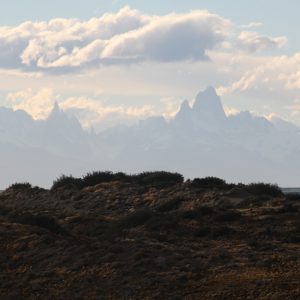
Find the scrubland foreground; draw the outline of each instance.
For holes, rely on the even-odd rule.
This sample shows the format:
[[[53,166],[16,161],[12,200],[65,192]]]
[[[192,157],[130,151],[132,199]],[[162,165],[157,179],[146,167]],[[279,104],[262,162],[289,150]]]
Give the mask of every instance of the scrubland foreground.
[[[159,172],[129,176],[121,173],[97,172],[80,179],[64,176],[55,181],[52,189],[46,190],[26,184],[15,184],[0,194],[0,299],[7,299],[296,299],[300,299],[300,196],[295,194],[283,195],[277,186],[264,184],[240,185],[227,184],[218,178],[199,179],[184,181],[181,175]]]

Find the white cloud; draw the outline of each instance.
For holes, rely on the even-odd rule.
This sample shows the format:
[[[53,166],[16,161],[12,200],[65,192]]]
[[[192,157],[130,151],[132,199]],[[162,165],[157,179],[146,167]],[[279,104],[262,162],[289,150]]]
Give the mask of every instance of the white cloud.
[[[224,41],[231,26],[230,22],[216,15],[211,14],[206,11],[195,11],[187,14],[173,14],[160,17],[153,17],[147,25],[135,31],[114,37],[103,51],[102,58],[129,59],[163,61],[198,60],[207,60],[206,50],[214,48]]]
[[[180,14],[171,14],[159,16],[143,14],[128,7],[124,7],[118,13],[106,14],[98,18],[93,18],[87,21],[82,21],[75,19],[54,19],[47,22],[26,22],[16,27],[0,27],[0,68],[13,69],[21,69],[26,72],[39,70],[64,72],[74,68],[78,70],[87,67],[95,67],[106,64],[120,64],[147,61],[161,62],[198,61],[209,59],[208,51],[216,49],[233,50],[232,44],[239,43],[239,49],[256,52],[272,48],[281,47],[286,44],[286,37],[267,37],[252,32],[242,31],[238,37],[235,32],[238,27],[234,26],[232,22],[222,17],[203,10],[198,10]],[[258,25],[253,23],[251,27]]]
[[[102,130],[114,126],[121,124],[131,124],[138,120],[143,119],[156,114],[153,106],[145,104],[140,106],[128,106],[124,105],[112,106],[103,104],[100,100],[95,99],[86,97],[70,97],[60,102],[60,107],[65,111],[75,115],[80,121],[83,127],[87,128],[93,126],[97,131]]]
[[[245,50],[251,52],[259,52],[270,49],[277,48],[281,48],[287,45],[287,38],[285,37],[269,37],[258,34],[260,33],[249,31],[243,31],[239,34],[238,39],[238,46],[243,50]]]
[[[182,102],[182,99],[179,98],[167,97],[165,98],[160,99],[160,101],[163,105],[164,107],[164,111],[163,116],[167,119],[169,119],[175,116],[177,112],[178,112]]]
[[[104,41],[108,40],[114,36],[131,31],[142,26],[147,22],[148,17],[141,15],[138,11],[125,7],[115,14],[105,14],[99,18],[93,18],[85,22],[74,19],[54,19],[47,22],[27,22],[15,27],[0,27],[0,67],[5,68],[21,68],[28,69],[37,67],[46,68],[66,54],[71,55],[77,49],[81,49],[98,40]]]
[[[245,56],[241,56],[240,58],[236,57],[237,60],[240,60],[241,66],[241,74],[238,79],[227,86],[222,86],[218,88],[219,93],[222,95],[238,92],[240,93],[250,91],[256,89],[273,91],[277,94],[279,90],[288,93],[288,91],[293,91],[300,89],[300,74],[299,70],[300,60],[300,53],[297,53],[291,56],[279,56],[258,58],[253,60],[250,64],[246,62],[247,60]]]
[[[54,104],[59,98],[58,96],[54,94],[53,90],[49,88],[43,88],[36,92],[31,89],[28,89],[8,94],[6,98],[7,103],[15,110],[21,109],[25,111],[31,115],[35,119],[45,119],[49,114]]]
[[[284,119],[289,120],[299,125],[299,105],[297,102],[299,98],[300,86],[300,74],[299,70],[300,62],[300,52],[290,56],[276,56],[250,57],[246,55],[236,56],[234,65],[227,57],[228,75],[228,83],[218,86],[218,93],[223,96],[223,99],[227,99],[230,106],[234,106],[241,110],[255,110],[258,114],[267,115],[273,112]],[[221,59],[226,60],[226,56]],[[230,99],[236,99],[233,101]]]
[[[245,25],[241,25],[240,28],[245,29],[250,29],[259,27],[263,26],[263,23],[261,22],[251,22]]]
[[[240,113],[240,111],[238,109],[230,107],[225,106],[224,109],[225,113],[227,116],[236,115]]]

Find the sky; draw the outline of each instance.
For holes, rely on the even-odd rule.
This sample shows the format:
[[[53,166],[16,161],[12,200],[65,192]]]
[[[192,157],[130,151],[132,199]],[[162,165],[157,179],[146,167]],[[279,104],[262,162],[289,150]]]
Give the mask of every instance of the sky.
[[[229,114],[245,110],[268,117],[275,115],[300,125],[300,40],[298,36],[300,2],[295,0],[283,1],[210,0],[134,1],[106,0],[66,1],[11,0],[0,3],[0,105],[25,110],[36,119],[46,118],[56,100],[65,111],[77,116],[85,127],[93,127],[99,131],[113,125],[132,122],[154,115],[163,115],[170,119],[176,112],[181,102],[187,98],[191,103],[198,92],[208,86],[214,86],[222,97],[225,110]]]

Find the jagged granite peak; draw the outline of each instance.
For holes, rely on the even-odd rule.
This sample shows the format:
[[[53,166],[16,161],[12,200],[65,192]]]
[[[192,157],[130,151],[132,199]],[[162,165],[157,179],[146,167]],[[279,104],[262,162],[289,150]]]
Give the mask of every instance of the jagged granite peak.
[[[175,117],[175,121],[183,121],[188,122],[186,121],[191,120],[191,117],[192,109],[188,101],[189,100],[184,100],[181,104],[181,105]]]
[[[73,134],[75,135],[84,133],[79,120],[73,115],[70,116],[62,110],[61,109],[58,103],[59,102],[55,102],[52,110],[45,122],[46,127],[48,127],[52,130],[56,128],[61,136],[64,132],[68,132],[68,134]],[[55,131],[51,132],[54,134]]]
[[[210,86],[198,94],[193,105],[193,111],[201,115],[205,115],[214,119],[221,120],[225,120],[226,116],[222,105],[220,97],[217,95],[216,90],[212,87]]]
[[[55,101],[52,109],[49,115],[48,119],[56,118],[63,114],[57,101]]]
[[[178,114],[185,114],[190,112],[191,110],[190,104],[189,104],[188,100],[184,100],[181,105],[179,110]]]
[[[53,112],[60,112],[60,108],[58,102],[56,101],[55,100],[53,108]]]

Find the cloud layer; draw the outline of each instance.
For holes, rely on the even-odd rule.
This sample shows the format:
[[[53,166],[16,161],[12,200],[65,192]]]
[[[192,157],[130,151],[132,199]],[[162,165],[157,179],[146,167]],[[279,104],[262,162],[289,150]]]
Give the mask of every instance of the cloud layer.
[[[263,36],[255,32],[244,31],[237,34],[234,32],[239,29],[231,21],[207,11],[193,11],[183,14],[170,14],[161,16],[147,15],[126,6],[118,12],[85,21],[74,19],[54,19],[47,22],[26,22],[15,27],[0,27],[0,69],[21,69],[25,71],[63,71],[76,70],[88,67],[96,67],[108,64],[124,64],[148,61],[160,62],[195,61],[209,60],[208,50],[228,48],[257,52],[272,48],[283,47],[286,43],[284,36],[275,38]]]

